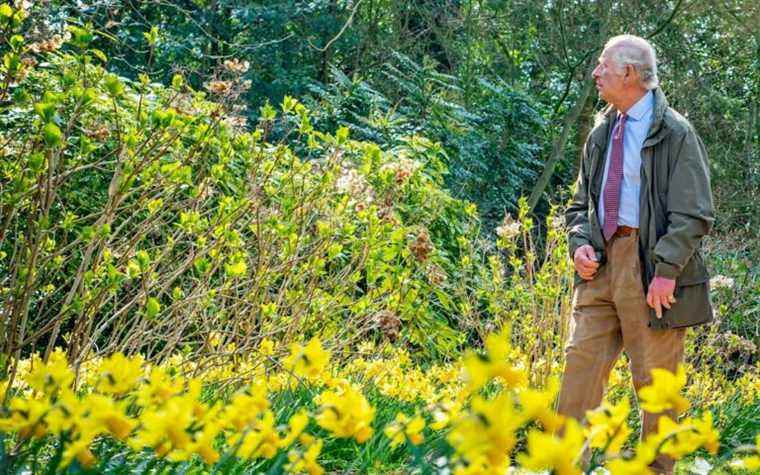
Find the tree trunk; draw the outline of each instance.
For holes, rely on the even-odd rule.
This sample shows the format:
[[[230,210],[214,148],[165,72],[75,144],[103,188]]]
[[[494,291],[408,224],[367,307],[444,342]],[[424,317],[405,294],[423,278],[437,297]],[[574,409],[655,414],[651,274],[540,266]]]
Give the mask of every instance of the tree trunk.
[[[562,131],[555,139],[553,143],[551,155],[547,160],[543,171],[532,191],[528,201],[530,211],[534,210],[552,176],[556,163],[562,158],[570,131],[577,123],[585,107],[591,92],[591,89],[594,83],[589,79],[595,65],[595,61],[591,60],[591,66],[587,70],[583,77],[584,85],[575,104],[566,116],[563,122]]]

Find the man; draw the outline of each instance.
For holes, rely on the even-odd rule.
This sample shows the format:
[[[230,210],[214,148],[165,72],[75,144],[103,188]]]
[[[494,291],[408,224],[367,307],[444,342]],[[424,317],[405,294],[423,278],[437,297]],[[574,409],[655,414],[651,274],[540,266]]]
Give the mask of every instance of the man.
[[[559,413],[582,420],[587,411],[600,405],[609,373],[622,349],[627,353],[636,390],[651,383],[651,369],[660,367],[675,372],[683,356],[685,327],[705,323],[712,319],[708,285],[709,278],[700,253],[701,238],[710,232],[713,221],[713,210],[706,153],[702,142],[688,121],[668,106],[664,95],[658,86],[655,51],[645,39],[623,34],[608,40],[593,74],[599,94],[608,104],[585,142],[576,190],[566,216],[569,232],[570,251],[576,270],[570,337],[566,349],[566,365],[558,403]],[[656,430],[659,414],[642,413],[642,435]],[[657,473],[672,473],[674,462],[665,456],[659,456],[652,467]]]

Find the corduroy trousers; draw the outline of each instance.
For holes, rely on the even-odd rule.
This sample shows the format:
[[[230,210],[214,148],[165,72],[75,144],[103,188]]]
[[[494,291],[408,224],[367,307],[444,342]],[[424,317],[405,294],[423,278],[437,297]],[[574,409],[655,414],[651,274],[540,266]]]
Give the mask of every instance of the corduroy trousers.
[[[626,236],[614,237],[606,244],[607,263],[599,268],[594,278],[576,286],[573,295],[573,308],[568,341],[565,348],[566,362],[558,403],[558,413],[583,420],[587,411],[596,408],[601,403],[610,372],[622,350],[628,356],[635,391],[652,383],[651,369],[662,368],[675,372],[683,357],[685,328],[654,330],[648,327],[649,310],[641,279],[641,264],[638,251],[638,231]],[[663,414],[653,414],[642,411],[642,436],[657,430],[657,420]],[[657,473],[672,473],[674,461],[666,456],[659,456],[650,468]],[[672,412],[665,412],[669,417],[676,418]]]

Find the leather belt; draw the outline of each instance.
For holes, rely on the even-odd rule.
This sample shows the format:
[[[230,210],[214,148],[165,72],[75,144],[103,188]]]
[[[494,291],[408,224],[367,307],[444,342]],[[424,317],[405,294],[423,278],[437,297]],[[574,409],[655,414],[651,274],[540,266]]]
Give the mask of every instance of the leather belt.
[[[621,237],[630,235],[638,231],[638,228],[628,226],[624,225],[619,225],[616,230],[612,237],[614,238],[617,237]]]

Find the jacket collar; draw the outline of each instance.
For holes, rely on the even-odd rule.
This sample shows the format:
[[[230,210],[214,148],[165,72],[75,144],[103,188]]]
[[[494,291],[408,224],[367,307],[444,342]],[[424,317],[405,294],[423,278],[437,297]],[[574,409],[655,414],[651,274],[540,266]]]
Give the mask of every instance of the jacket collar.
[[[652,122],[647,137],[644,142],[643,147],[651,146],[659,142],[669,134],[670,129],[667,125],[666,114],[668,107],[668,102],[661,88],[657,87],[653,91],[654,100]],[[596,124],[591,134],[590,141],[597,144],[602,149],[606,149],[608,139],[610,131],[610,127],[616,116],[616,110],[612,105],[608,105],[597,115]]]
[[[669,134],[671,129],[667,126],[666,115],[668,108],[668,102],[661,88],[657,87],[654,91],[654,101],[653,120],[648,134],[643,145],[643,147],[651,146],[659,142]]]

